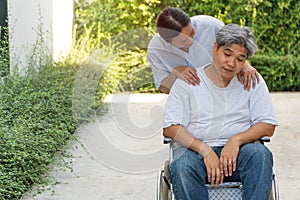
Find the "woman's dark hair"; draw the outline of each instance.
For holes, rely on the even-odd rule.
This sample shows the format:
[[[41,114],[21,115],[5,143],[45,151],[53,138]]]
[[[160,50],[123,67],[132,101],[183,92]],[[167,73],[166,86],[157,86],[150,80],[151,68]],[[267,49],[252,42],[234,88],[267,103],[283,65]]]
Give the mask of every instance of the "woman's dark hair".
[[[179,35],[179,34],[186,25],[191,22],[191,21],[188,15],[183,11],[177,8],[165,8],[160,14],[157,19],[156,26],[157,30],[160,35],[165,41],[170,42],[175,37]]]

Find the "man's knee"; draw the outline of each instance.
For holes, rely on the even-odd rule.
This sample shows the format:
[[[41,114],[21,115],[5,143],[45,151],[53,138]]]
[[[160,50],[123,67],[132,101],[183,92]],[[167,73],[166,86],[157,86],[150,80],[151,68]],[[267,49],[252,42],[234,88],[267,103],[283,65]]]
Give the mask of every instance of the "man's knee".
[[[206,176],[206,172],[203,160],[198,154],[190,150],[185,150],[187,151],[183,153],[179,156],[174,156],[176,157],[170,165],[169,169],[171,177],[171,179],[179,179],[184,182],[185,179],[189,179],[192,177],[197,177],[201,179],[202,179],[202,177],[204,182]]]
[[[257,143],[251,143],[242,146],[240,150],[239,157],[238,156],[239,164],[239,170],[241,175],[241,179],[244,185],[244,192],[246,199],[268,199],[266,198],[262,198],[262,195],[268,195],[270,192],[272,184],[272,172],[273,160],[271,151],[265,146],[261,144]]]
[[[259,143],[250,143],[242,146],[240,150],[241,157],[245,159],[243,160],[248,160],[248,162],[253,162],[260,163],[264,165],[273,165],[273,159],[272,152],[265,146]]]

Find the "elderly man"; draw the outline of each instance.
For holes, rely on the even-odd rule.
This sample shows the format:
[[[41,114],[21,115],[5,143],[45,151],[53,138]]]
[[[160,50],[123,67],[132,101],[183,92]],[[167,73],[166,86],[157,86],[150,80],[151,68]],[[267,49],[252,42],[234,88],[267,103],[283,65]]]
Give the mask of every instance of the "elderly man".
[[[254,142],[265,136],[272,136],[278,123],[275,114],[267,86],[260,75],[260,82],[256,88],[251,88],[249,92],[245,91],[236,76],[241,70],[247,58],[251,57],[257,50],[256,40],[249,28],[232,24],[228,24],[218,31],[212,52],[213,56],[213,63],[197,69],[197,74],[203,82],[199,85],[191,86],[181,79],[177,79],[171,89],[165,109],[164,136],[171,138],[175,141],[177,148],[175,148],[173,161],[170,166],[170,176],[176,198],[186,200],[201,199],[208,199],[208,194],[205,184],[209,181],[213,186],[226,181],[242,181],[244,186],[244,199],[263,200],[269,199],[272,182],[272,169],[273,161],[271,152],[264,145]]]

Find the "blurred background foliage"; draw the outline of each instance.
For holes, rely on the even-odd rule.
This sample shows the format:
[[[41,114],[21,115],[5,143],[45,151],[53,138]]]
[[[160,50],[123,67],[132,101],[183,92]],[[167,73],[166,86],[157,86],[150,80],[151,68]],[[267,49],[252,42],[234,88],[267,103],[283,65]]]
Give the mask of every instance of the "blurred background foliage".
[[[83,0],[78,0],[75,4],[75,15],[74,38],[75,44],[85,40],[84,47],[93,46],[88,51],[84,50],[85,58],[96,48],[101,48],[101,46],[114,44],[114,50],[116,57],[112,63],[104,69],[107,71],[100,81],[98,91],[99,99],[103,99],[106,94],[114,92],[134,91],[143,92],[157,92],[151,82],[152,78],[150,67],[147,60],[147,45],[151,38],[156,33],[155,26],[156,18],[161,11],[167,7],[177,7],[182,9],[190,16],[202,14],[214,16],[225,23],[236,23],[242,25],[249,26],[256,36],[260,49],[258,55],[249,60],[255,68],[263,75],[271,91],[299,91],[299,81],[297,76],[300,68],[298,60],[300,45],[299,41],[300,33],[300,17],[299,13],[300,9],[300,2],[296,0],[205,0],[198,1],[188,0],[168,0],[164,1],[156,0],[129,0],[125,1],[117,0],[95,0],[89,3]],[[80,64],[81,60],[76,56],[76,63]],[[146,84],[142,83],[144,79]]]

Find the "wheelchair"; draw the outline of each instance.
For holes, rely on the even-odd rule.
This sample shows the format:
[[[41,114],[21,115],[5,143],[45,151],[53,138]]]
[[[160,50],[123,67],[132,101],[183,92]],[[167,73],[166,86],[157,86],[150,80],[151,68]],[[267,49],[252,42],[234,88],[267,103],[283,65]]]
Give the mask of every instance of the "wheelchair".
[[[163,143],[169,145],[169,160],[165,161],[163,169],[159,170],[157,177],[157,183],[156,200],[176,200],[172,189],[172,185],[169,179],[168,173],[169,167],[170,162],[172,162],[173,154],[173,145],[172,139],[168,138],[164,138]],[[243,200],[243,191],[242,193],[243,185],[241,182],[225,182],[214,187],[209,184],[206,184],[206,188],[208,189],[209,199],[214,200]],[[279,200],[279,195],[276,172],[273,166],[272,183],[272,190],[270,196],[270,200]],[[263,144],[266,142],[270,142],[270,137],[262,137],[259,142]]]

